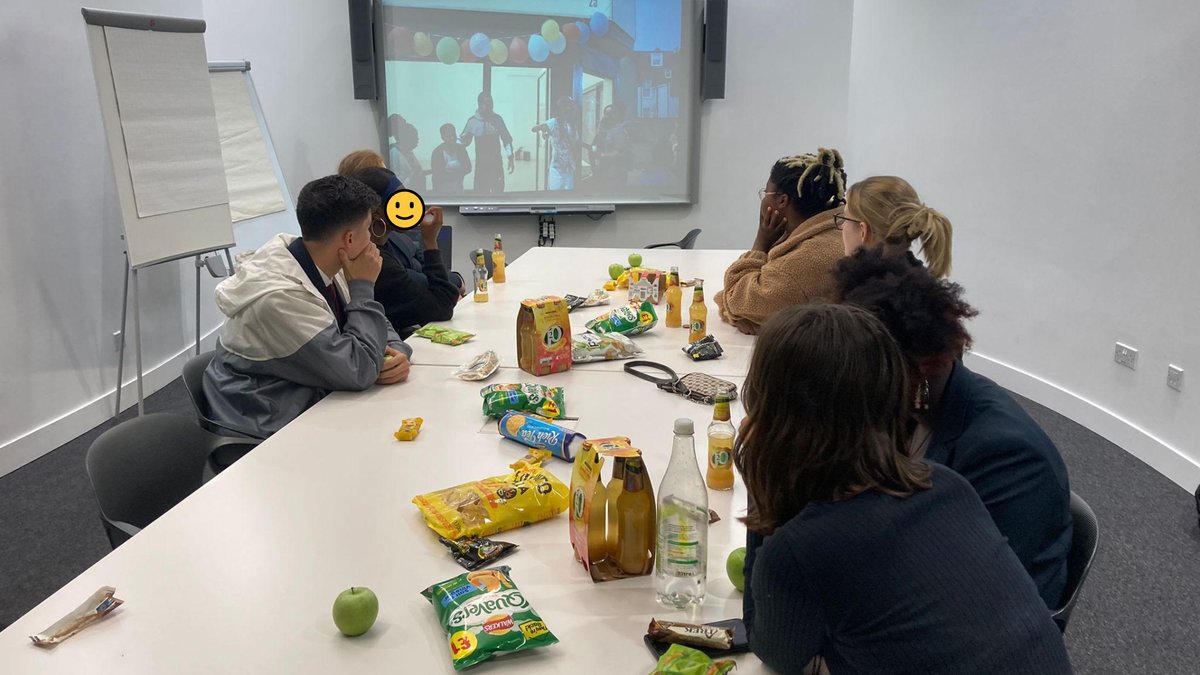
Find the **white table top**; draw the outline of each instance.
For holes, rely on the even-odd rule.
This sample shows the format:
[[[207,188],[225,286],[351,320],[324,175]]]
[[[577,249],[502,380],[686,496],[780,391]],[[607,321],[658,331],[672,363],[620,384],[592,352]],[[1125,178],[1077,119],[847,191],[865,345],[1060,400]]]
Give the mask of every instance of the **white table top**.
[[[0,670],[7,673],[80,672],[163,673],[260,672],[313,673],[453,673],[445,637],[433,609],[418,592],[429,585],[463,573],[426,526],[410,498],[424,492],[507,472],[507,465],[524,454],[524,447],[498,436],[480,413],[479,383],[454,380],[448,367],[414,367],[409,383],[329,397],[114,552],[104,558],[0,634]],[[741,616],[741,596],[725,577],[725,555],[744,542],[745,528],[735,519],[744,512],[746,496],[740,480],[732,492],[709,492],[711,506],[723,519],[709,528],[708,599],[694,614],[665,610],[655,603],[652,576],[594,584],[572,556],[565,515],[496,537],[521,545],[503,564],[511,565],[513,579],[561,643],[477,666],[475,672],[550,673],[577,672],[646,673],[654,664],[641,639],[651,617],[705,622]],[[702,456],[710,410],[622,373],[575,370],[541,380],[508,367],[487,382],[542,381],[565,387],[568,413],[579,418],[575,428],[593,437],[627,434],[643,451],[656,486],[669,463],[672,419],[687,415],[697,422],[698,454]],[[108,617],[50,651],[34,647],[26,637],[49,626],[103,585],[112,585],[125,604]],[[381,600],[380,617],[372,631],[354,640],[338,635],[329,612],[337,593],[353,585],[372,587]],[[390,436],[403,417],[423,416],[425,424],[416,442],[399,443]],[[570,464],[554,459],[548,467],[561,481],[570,483]],[[765,672],[754,656],[743,655],[738,673]],[[741,418],[740,404],[734,406],[734,423]]]
[[[497,353],[503,366],[516,367],[516,320],[521,300],[544,295],[586,295],[609,279],[607,268],[613,262],[626,262],[631,249],[608,249],[535,248],[522,255],[507,267],[507,283],[490,285],[489,302],[474,303],[470,294],[457,305],[453,320],[439,324],[477,334],[469,343],[457,346],[438,345],[416,336],[407,339],[414,350],[413,363],[458,366],[489,348]],[[742,334],[719,318],[714,296],[723,286],[724,271],[742,252],[730,250],[703,250],[654,249],[638,251],[643,255],[643,266],[668,270],[673,265],[678,266],[683,280],[699,278],[704,280],[709,330],[724,350],[723,356],[713,360],[694,362],[680,350],[688,344],[686,328],[666,328],[665,323],[666,302],[655,306],[660,320],[653,330],[631,339],[646,352],[638,357],[666,364],[681,375],[691,372],[701,372],[720,377],[742,377],[747,372],[755,337]],[[628,301],[628,290],[610,291],[610,305],[578,309],[570,314],[572,333],[585,331],[585,322]],[[623,361],[581,363],[573,367],[592,371],[622,371]],[[683,299],[684,324],[691,301],[691,289],[685,287]],[[552,383],[554,375],[545,380]]]

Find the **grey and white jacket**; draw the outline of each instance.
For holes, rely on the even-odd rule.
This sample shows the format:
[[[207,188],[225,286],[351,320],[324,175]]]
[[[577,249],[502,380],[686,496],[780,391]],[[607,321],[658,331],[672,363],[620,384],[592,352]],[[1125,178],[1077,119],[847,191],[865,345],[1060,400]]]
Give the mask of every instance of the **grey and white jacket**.
[[[332,280],[347,313],[341,330],[326,298],[296,257],[301,255],[315,274],[315,268],[302,245],[290,247],[297,237],[281,233],[255,251],[240,255],[236,274],[216,287],[216,303],[227,319],[222,328],[214,357],[204,374],[204,392],[214,421],[257,437],[268,437],[334,390],[362,391],[372,386],[379,376],[386,344],[410,357],[412,348],[400,340],[374,296],[374,284],[364,280],[346,281],[341,271]]]

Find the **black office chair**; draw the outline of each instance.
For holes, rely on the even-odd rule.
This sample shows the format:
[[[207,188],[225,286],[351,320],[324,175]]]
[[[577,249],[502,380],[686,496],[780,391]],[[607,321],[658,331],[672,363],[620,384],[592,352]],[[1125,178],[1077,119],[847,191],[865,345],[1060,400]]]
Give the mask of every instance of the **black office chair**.
[[[673,242],[654,244],[644,247],[648,249],[670,247],[676,247],[680,249],[692,249],[702,230],[698,228],[690,230],[679,242]]]
[[[1070,507],[1073,524],[1073,533],[1071,549],[1067,561],[1067,580],[1062,607],[1051,615],[1061,631],[1065,632],[1069,620],[1079,596],[1079,592],[1088,575],[1098,547],[1098,522],[1092,508],[1080,497],[1072,491]]]
[[[159,413],[134,418],[107,430],[90,446],[86,458],[86,470],[99,506],[100,515],[111,545],[116,548],[200,487],[203,482],[205,465],[217,450],[241,445],[248,452],[247,440],[217,436],[201,428],[192,420],[182,416]]]
[[[182,371],[182,380],[197,415],[200,427],[213,434],[238,437],[244,441],[240,447],[223,448],[211,458],[210,465],[214,473],[218,473],[241,457],[251,448],[263,439],[248,432],[212,419],[210,408],[203,390],[203,375],[214,355],[213,350],[190,358],[185,364]]]

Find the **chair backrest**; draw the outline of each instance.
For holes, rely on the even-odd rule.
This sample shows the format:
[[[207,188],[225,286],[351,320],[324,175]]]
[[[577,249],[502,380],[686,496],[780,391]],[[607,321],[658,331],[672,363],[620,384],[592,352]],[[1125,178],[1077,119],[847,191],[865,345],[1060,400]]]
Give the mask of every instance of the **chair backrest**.
[[[1053,613],[1053,618],[1061,630],[1065,631],[1066,627],[1078,598],[1080,590],[1088,574],[1098,547],[1098,522],[1092,508],[1080,497],[1072,491],[1070,507],[1073,524],[1072,546],[1067,559],[1067,578],[1062,607]]]
[[[453,227],[450,225],[443,225],[439,231],[437,239],[439,251],[446,266],[448,272],[453,262],[452,252],[453,250]]]
[[[182,372],[182,380],[195,410],[200,418],[202,426],[209,419],[210,411],[203,389],[203,375],[214,356],[214,352],[210,351],[192,357],[184,364]]]
[[[701,229],[697,228],[688,232],[683,239],[680,240],[679,245],[679,249],[692,249],[696,241],[701,233]]]
[[[182,416],[159,413],[146,415],[126,421],[106,431],[91,444],[86,457],[86,467],[110,540],[114,547],[129,537],[112,522],[128,523],[138,528],[145,527],[202,485],[205,465],[213,448],[221,439],[200,428],[194,421]]]

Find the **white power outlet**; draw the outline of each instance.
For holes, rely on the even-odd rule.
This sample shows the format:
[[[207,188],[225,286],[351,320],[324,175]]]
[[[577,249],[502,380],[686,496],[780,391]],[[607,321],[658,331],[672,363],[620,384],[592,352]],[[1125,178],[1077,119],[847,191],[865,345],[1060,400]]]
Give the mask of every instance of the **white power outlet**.
[[[1177,391],[1181,391],[1183,386],[1183,379],[1184,373],[1183,369],[1172,364],[1168,366],[1167,385],[1171,388]]]
[[[1119,364],[1124,366],[1132,370],[1136,370],[1137,366],[1138,349],[1118,342],[1115,346],[1114,361]]]

